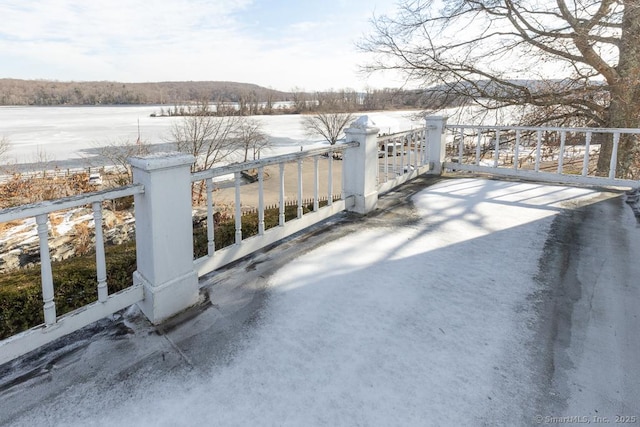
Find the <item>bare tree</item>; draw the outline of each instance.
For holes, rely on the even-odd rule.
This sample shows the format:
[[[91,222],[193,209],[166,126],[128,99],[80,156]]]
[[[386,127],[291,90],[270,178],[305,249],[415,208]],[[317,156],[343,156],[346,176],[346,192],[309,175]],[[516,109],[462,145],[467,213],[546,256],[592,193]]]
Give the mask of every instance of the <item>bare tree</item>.
[[[36,147],[36,152],[32,154],[32,162],[34,166],[35,170],[42,173],[42,176],[45,177],[47,172],[52,166],[52,158],[46,150],[42,146],[38,144]]]
[[[192,172],[209,169],[217,163],[222,162],[232,157],[239,149],[237,138],[242,117],[238,116],[230,116],[214,117],[207,102],[201,102],[197,107],[189,108],[188,115],[184,116],[180,122],[176,122],[171,129],[171,137],[178,151],[193,155],[196,160],[191,168]],[[203,200],[204,184],[192,185],[192,192],[197,204]]]
[[[112,141],[96,147],[97,153],[101,158],[117,168],[119,172],[124,172],[124,175],[115,174],[114,185],[126,185],[133,182],[132,172],[130,164],[128,160],[130,157],[141,156],[151,153],[150,145],[139,138],[135,141],[126,140]]]
[[[0,164],[4,163],[6,154],[10,149],[10,143],[9,139],[5,136],[3,136],[0,140]]]
[[[389,70],[399,71],[408,81],[419,82],[442,100],[464,98],[486,107],[522,106],[545,109],[549,114],[533,114],[539,124],[562,122],[583,125],[627,128],[640,127],[640,0],[559,0],[555,1],[475,0],[471,1],[453,0],[438,2],[431,0],[402,0],[396,16],[381,16],[373,19],[373,33],[359,44],[363,50],[374,53],[377,59],[365,67],[368,71]],[[617,171],[623,176],[633,176],[638,148],[632,139],[622,138],[619,146]],[[598,163],[598,173],[608,173],[612,142],[604,141]]]
[[[178,151],[191,154],[195,157],[196,161],[192,167],[192,172],[211,168],[214,164],[224,161],[238,151],[238,146],[236,137],[242,120],[237,116],[214,117],[211,113],[207,103],[201,103],[196,107],[192,108],[189,115],[184,116],[181,122],[175,122],[171,130],[171,137]]]
[[[308,94],[301,88],[296,87],[291,90],[291,94],[293,105],[292,109],[295,114],[299,114],[307,111],[309,107],[308,102]]]
[[[258,158],[261,150],[267,147],[271,143],[268,137],[262,130],[262,124],[260,121],[243,117],[240,122],[236,136],[238,144],[244,152],[244,162],[248,161],[249,153],[251,151],[254,161]]]
[[[266,94],[265,103],[264,110],[263,108],[263,113],[269,115],[273,113],[273,111],[275,99],[273,92],[269,91]]]
[[[355,116],[351,113],[320,113],[302,117],[302,125],[310,136],[320,135],[330,143],[330,145],[334,145],[337,141],[348,124],[354,120]]]

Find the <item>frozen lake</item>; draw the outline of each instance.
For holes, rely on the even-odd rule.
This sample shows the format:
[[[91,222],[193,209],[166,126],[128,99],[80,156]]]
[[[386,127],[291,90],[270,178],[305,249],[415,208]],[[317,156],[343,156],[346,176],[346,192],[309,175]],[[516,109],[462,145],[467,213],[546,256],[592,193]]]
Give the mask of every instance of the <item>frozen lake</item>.
[[[11,142],[11,149],[8,154],[8,163],[33,163],[44,158],[56,162],[87,159],[95,155],[94,148],[123,140],[136,141],[139,127],[141,139],[151,144],[161,144],[170,142],[170,130],[173,123],[184,120],[180,117],[151,117],[151,113],[159,113],[161,106],[140,106],[20,107],[0,107],[0,137],[5,137]],[[320,143],[321,139],[310,140],[301,125],[301,115],[279,115],[275,116],[255,116],[263,125],[263,130],[271,137],[272,149],[265,156],[296,150],[301,146]],[[411,120],[418,111],[390,111],[384,112],[358,113],[369,115],[383,133],[390,133],[422,126],[422,122]]]

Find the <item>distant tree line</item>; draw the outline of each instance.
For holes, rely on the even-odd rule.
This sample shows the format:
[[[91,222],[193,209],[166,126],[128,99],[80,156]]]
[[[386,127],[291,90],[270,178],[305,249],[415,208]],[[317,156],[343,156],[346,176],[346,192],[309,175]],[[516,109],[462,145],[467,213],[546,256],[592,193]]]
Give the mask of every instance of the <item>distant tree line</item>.
[[[288,97],[287,93],[250,84],[230,82],[165,82],[143,83],[124,83],[103,81],[95,82],[65,82],[45,80],[0,79],[0,105],[88,105],[177,104],[205,99],[229,102],[238,102],[240,97],[244,97],[248,94],[261,100],[283,101]]]
[[[215,106],[210,113],[217,115],[303,114],[329,111],[336,112],[350,112],[412,108],[427,108],[436,101],[425,90],[379,89],[368,89],[362,92],[349,89],[309,92],[299,88],[285,92],[245,83],[212,81],[206,82],[162,82],[148,83],[90,82],[66,82],[43,80],[0,79],[0,105],[23,105],[46,106],[71,105],[167,105],[158,115],[185,115],[187,111],[183,106],[205,101]]]

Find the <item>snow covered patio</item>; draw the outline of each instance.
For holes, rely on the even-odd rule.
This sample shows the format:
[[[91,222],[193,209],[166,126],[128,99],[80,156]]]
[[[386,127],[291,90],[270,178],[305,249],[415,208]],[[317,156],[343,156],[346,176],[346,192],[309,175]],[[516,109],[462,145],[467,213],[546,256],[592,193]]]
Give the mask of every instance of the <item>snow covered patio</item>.
[[[619,415],[640,422],[640,288],[640,231],[633,213],[620,194],[581,188],[481,179],[440,179],[420,177],[381,198],[376,212],[365,217],[346,213],[207,278],[208,302],[156,328],[133,307],[122,317],[103,321],[39,352],[0,367],[0,425],[134,425],[138,426],[213,425],[367,426],[374,425],[526,425],[555,422],[562,417],[606,418],[613,424]]]

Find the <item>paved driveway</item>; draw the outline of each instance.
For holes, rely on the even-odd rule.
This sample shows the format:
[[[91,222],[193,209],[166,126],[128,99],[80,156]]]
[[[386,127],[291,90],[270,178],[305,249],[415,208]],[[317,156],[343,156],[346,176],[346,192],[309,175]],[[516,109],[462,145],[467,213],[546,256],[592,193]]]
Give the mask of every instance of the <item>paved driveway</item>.
[[[347,214],[208,278],[207,303],[160,327],[149,326],[135,309],[86,330],[56,347],[0,369],[0,422],[17,425],[381,425],[530,425],[542,422],[558,422],[571,417],[592,421],[640,416],[639,268],[640,243],[635,217],[618,194],[541,184],[473,179],[448,179],[426,188],[422,178],[381,199],[379,211],[365,218]]]

